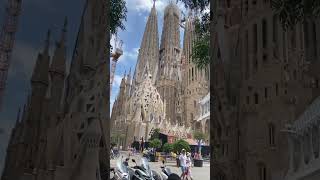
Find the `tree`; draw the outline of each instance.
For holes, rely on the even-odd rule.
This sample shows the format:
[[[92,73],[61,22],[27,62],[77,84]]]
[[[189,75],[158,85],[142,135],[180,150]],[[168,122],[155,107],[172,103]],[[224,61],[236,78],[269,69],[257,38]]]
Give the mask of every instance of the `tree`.
[[[155,129],[154,129],[153,133],[150,138],[149,140],[158,139],[159,139],[160,130],[161,129],[157,128]]]
[[[276,14],[278,14],[283,27],[285,30],[289,28],[293,28],[297,23],[305,21],[306,19],[319,17],[320,13],[320,1],[318,0],[272,0],[271,2],[271,6],[274,10]]]
[[[168,153],[173,151],[173,144],[165,143],[162,148],[163,151]]]
[[[177,141],[173,144],[173,151],[177,153],[181,152],[182,149],[185,149],[186,151],[190,151],[190,147],[188,143],[189,142],[184,141],[186,140],[181,139]]]
[[[152,149],[153,148],[159,149],[161,147],[162,143],[160,139],[153,139],[152,142],[151,140],[149,145]]]
[[[195,140],[196,139],[198,141],[205,140],[207,137],[205,134],[199,131],[195,131],[197,132],[194,132],[193,136]]]
[[[192,60],[198,68],[202,69],[208,65],[210,61],[209,49],[210,31],[210,15],[208,12],[200,14],[200,17],[197,16],[195,22],[195,32],[197,37],[195,43],[194,41],[193,51],[191,55]],[[197,12],[201,12],[207,7],[211,4],[209,0],[179,0],[185,4],[185,7],[193,10]]]
[[[110,9],[111,7],[110,14],[110,31],[111,35],[116,34],[118,28],[122,29],[120,30],[125,30],[125,25],[124,27],[123,21],[126,21],[127,15],[126,16],[127,11],[126,4],[125,0],[110,0]]]

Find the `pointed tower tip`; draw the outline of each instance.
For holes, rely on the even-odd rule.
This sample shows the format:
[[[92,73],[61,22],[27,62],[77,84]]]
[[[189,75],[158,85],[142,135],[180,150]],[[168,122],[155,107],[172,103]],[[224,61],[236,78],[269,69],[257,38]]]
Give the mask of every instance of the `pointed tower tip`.
[[[67,16],[65,16],[64,23],[64,29],[65,31],[68,23],[67,18]]]
[[[67,25],[68,25],[67,16],[65,16],[63,28],[61,34],[61,38],[60,43],[63,43],[66,39]]]
[[[44,54],[48,54],[50,42],[51,30],[49,29],[48,28],[47,35],[45,42]]]
[[[17,115],[16,124],[17,125],[20,121],[20,115],[21,107],[19,107]]]

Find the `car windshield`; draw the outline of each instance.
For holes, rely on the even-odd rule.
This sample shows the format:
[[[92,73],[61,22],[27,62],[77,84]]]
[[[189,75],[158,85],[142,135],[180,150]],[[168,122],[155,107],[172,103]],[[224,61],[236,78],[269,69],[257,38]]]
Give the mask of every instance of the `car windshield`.
[[[128,168],[120,161],[122,160],[118,160],[117,165],[118,168],[121,173],[127,173],[128,172]]]

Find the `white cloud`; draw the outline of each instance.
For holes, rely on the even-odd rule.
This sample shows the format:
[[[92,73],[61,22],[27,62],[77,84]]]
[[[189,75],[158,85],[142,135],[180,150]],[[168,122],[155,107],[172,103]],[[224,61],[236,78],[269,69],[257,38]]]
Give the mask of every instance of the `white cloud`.
[[[126,0],[126,4],[129,11],[133,11],[138,12],[138,15],[141,16],[142,14],[146,12],[150,12],[153,5],[153,0]],[[155,4],[157,12],[160,18],[164,17],[163,16],[164,11],[165,7],[169,4],[169,1],[167,0],[156,0],[156,2]],[[180,10],[182,10],[183,12],[187,12],[183,3],[179,1],[177,4]],[[175,2],[174,0],[173,2]]]
[[[153,0],[126,0],[127,6],[129,10],[134,10],[141,13],[142,12],[149,12],[151,9],[153,5]],[[155,4],[158,11],[163,11],[167,3],[168,3],[167,0],[157,0]]]
[[[124,50],[123,54],[119,59],[118,63],[121,63],[126,65],[131,61],[136,61],[138,56],[139,48],[133,48],[129,50]]]
[[[111,88],[115,88],[119,87],[122,79],[122,76],[118,75],[114,75],[113,86],[112,84],[113,87]]]

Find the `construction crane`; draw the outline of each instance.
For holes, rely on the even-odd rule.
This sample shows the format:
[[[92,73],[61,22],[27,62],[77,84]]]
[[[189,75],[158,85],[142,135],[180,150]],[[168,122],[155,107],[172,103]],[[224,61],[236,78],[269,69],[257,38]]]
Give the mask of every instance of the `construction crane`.
[[[1,32],[0,33],[0,111],[2,108],[2,106],[6,84],[7,79],[8,71],[10,64],[11,56],[15,38],[16,30],[17,32],[18,21],[21,10],[21,8],[22,0],[8,0],[8,4],[7,4],[5,17]]]
[[[111,66],[110,83],[110,87],[112,88],[114,77],[116,66],[117,62],[121,55],[123,55],[122,45],[123,43],[121,39],[118,43],[118,39],[117,35],[115,35],[114,52],[111,53],[112,62]],[[110,93],[111,95],[111,90]]]

